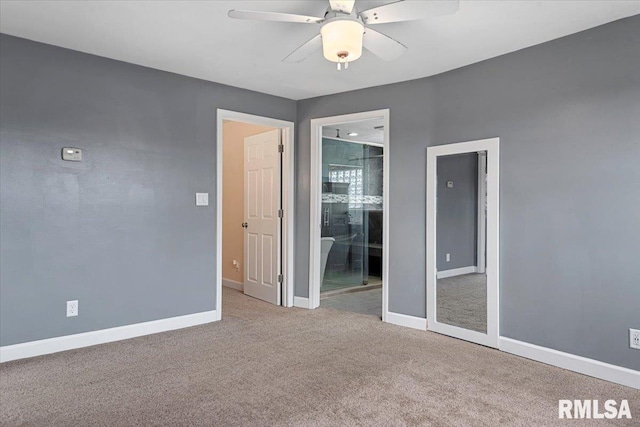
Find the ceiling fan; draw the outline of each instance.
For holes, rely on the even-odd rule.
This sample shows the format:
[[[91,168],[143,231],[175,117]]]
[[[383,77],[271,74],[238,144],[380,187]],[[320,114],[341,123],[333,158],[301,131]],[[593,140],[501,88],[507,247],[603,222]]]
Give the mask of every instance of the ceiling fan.
[[[323,17],[310,16],[264,11],[231,10],[227,13],[230,18],[309,24],[321,24],[320,33],[284,58],[283,62],[296,63],[304,60],[322,47],[324,56],[327,60],[337,63],[337,69],[341,71],[342,65],[346,70],[350,62],[357,60],[362,54],[363,47],[384,60],[390,61],[400,56],[408,47],[386,35],[369,28],[370,25],[416,20],[431,16],[439,16],[455,13],[459,5],[459,0],[401,0],[359,12],[355,6],[355,0],[329,0],[329,5]]]

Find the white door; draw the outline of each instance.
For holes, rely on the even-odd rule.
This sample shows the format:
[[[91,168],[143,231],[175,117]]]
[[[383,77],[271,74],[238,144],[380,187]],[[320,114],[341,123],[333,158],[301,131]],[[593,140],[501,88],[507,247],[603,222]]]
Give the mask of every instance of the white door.
[[[278,148],[281,139],[280,130],[275,130],[245,138],[244,159],[244,233],[245,269],[244,290],[245,294],[280,306],[280,284],[278,280],[280,261],[280,219],[278,214],[280,207],[280,154]]]

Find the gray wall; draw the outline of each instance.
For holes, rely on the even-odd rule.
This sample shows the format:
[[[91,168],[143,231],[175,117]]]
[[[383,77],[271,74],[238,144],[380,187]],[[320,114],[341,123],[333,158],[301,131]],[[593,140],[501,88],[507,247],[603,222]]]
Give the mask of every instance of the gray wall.
[[[296,105],[293,101],[185,77],[2,35],[0,41],[0,233],[2,240],[0,255],[0,344],[11,344],[211,310],[215,309],[215,223],[216,107],[296,121]],[[62,162],[59,151],[65,146],[82,147],[85,157],[82,163]],[[66,300],[79,299],[79,317],[65,318]],[[210,192],[210,207],[195,207],[195,192]]]
[[[501,140],[501,335],[634,369],[640,369],[639,352],[629,348],[628,327],[640,328],[640,271],[638,267],[640,244],[640,15],[429,78],[312,99],[298,101],[297,192],[297,237],[296,294],[302,296],[308,295],[308,255],[310,127],[309,119],[390,107],[390,265],[389,302],[391,311],[425,317],[425,170],[427,146],[499,136]],[[358,72],[357,62],[347,72]]]
[[[478,154],[473,153],[460,155],[442,156],[437,158],[437,229],[436,258],[437,270],[442,271],[476,265],[477,235]],[[453,181],[453,188],[447,188],[447,181]],[[450,253],[450,261],[446,262],[446,253]]]
[[[194,208],[195,191],[215,191],[215,111],[217,107],[291,120],[298,118],[296,211],[296,296],[308,296],[310,118],[385,108],[391,109],[390,174],[390,311],[425,317],[425,167],[427,146],[497,136],[501,137],[501,335],[639,370],[638,352],[628,348],[628,327],[640,328],[640,274],[637,267],[640,244],[640,98],[640,20],[637,16],[430,78],[301,101],[291,101],[0,35],[0,290],[0,345],[4,345],[214,309],[215,207]],[[61,163],[58,150],[68,145],[85,148],[85,162],[78,164]],[[80,317],[64,318],[64,301],[80,299]],[[359,72],[356,64],[347,72]]]

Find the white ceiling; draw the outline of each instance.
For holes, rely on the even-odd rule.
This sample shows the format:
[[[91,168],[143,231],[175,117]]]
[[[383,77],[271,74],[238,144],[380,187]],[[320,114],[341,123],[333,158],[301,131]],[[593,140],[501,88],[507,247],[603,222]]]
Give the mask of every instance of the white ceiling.
[[[304,62],[297,64],[285,64],[280,60],[319,32],[319,25],[232,20],[226,16],[229,9],[254,9],[322,16],[328,4],[326,0],[246,1],[26,1],[1,0],[0,5],[0,32],[145,66],[294,99],[301,99],[429,76],[547,41],[615,20],[640,13],[640,1],[596,0],[496,1],[462,0],[458,12],[454,15],[409,22],[376,25],[376,29],[404,43],[410,49],[394,62],[385,62],[367,52],[346,71],[340,72],[318,52]],[[384,1],[357,0],[356,7],[362,10],[390,2]]]
[[[384,118],[379,118],[361,121],[336,125],[324,126],[322,128],[322,136],[335,139],[339,128],[341,139],[352,141],[383,144],[384,140],[384,130],[375,128],[384,125]],[[348,134],[354,132],[359,135],[352,136]]]

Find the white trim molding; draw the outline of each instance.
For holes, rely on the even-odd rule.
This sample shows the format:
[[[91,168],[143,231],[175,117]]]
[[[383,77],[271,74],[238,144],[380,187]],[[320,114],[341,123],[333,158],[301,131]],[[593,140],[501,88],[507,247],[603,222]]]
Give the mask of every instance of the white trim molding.
[[[310,241],[309,264],[309,308],[317,308],[320,304],[320,282],[321,236],[322,182],[321,176],[322,166],[322,126],[358,122],[382,117],[384,124],[383,135],[383,213],[382,286],[382,320],[386,321],[388,313],[389,267],[389,254],[390,218],[389,199],[390,167],[389,120],[390,114],[389,109],[378,110],[330,117],[311,119],[310,123],[311,133],[310,203]],[[370,144],[379,146],[381,144]]]
[[[427,319],[393,312],[387,312],[387,317],[385,321],[392,324],[400,326],[407,327],[424,331],[428,330],[427,329]]]
[[[218,320],[218,316],[215,310],[204,312],[145,322],[88,332],[28,342],[0,347],[0,363],[20,359],[32,357],[122,340],[204,324]]]
[[[478,152],[478,176],[477,215],[477,244],[476,259],[477,273],[486,273],[486,187],[486,174],[487,158],[485,152]]]
[[[312,308],[310,304],[310,302],[309,298],[295,296],[294,299],[294,307],[308,309]]]
[[[640,371],[630,369],[556,350],[520,341],[505,337],[500,337],[499,342],[499,350],[512,354],[568,370],[601,379],[637,389],[640,389]]]
[[[439,279],[451,277],[468,274],[475,273],[477,272],[477,266],[468,266],[466,267],[462,267],[454,269],[445,270],[437,271],[437,279]]]
[[[499,339],[499,307],[500,263],[499,210],[500,139],[496,137],[487,139],[427,147],[426,211],[426,267],[427,284],[426,301],[428,326],[429,330],[491,347],[497,348]],[[487,334],[478,332],[443,323],[437,321],[437,294],[436,244],[437,222],[437,159],[441,156],[479,152],[486,152],[487,170],[486,262],[487,286]]]
[[[244,284],[236,281],[234,280],[222,278],[222,285],[226,287],[241,291],[242,293],[244,290]]]
[[[282,129],[282,139],[284,150],[282,164],[282,208],[284,212],[282,231],[283,252],[282,257],[283,273],[282,294],[282,305],[286,307],[294,307],[294,274],[295,248],[294,233],[295,215],[294,208],[295,204],[294,159],[294,144],[295,126],[293,122],[221,109],[217,109],[216,170],[216,304],[216,312],[220,321],[222,314],[222,287],[223,283],[222,272],[222,195],[223,129],[224,121],[234,121]]]

